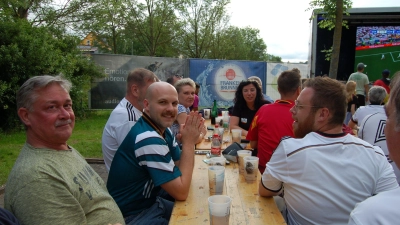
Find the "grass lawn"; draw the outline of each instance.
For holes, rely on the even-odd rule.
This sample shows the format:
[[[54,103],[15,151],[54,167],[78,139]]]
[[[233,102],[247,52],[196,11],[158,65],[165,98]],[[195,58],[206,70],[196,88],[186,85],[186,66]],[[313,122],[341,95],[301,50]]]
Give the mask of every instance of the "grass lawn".
[[[76,120],[73,133],[68,142],[68,144],[72,146],[80,152],[84,157],[91,158],[102,158],[101,143],[101,138],[104,126],[112,110],[103,110],[101,111],[90,111],[85,119]],[[6,183],[8,175],[12,168],[26,139],[24,131],[10,133],[8,134],[0,133],[0,186]]]

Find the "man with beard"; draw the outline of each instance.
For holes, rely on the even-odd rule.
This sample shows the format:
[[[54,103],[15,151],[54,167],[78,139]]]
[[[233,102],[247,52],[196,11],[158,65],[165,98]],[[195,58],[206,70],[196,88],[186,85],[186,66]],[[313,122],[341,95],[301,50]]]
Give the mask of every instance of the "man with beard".
[[[18,115],[25,127],[26,133],[26,141],[9,175],[5,192],[4,206],[17,217],[21,224],[39,225],[54,224],[84,224],[93,225],[125,222],[117,205],[108,192],[102,179],[73,147],[67,144],[68,140],[72,133],[75,122],[75,117],[69,92],[72,85],[69,81],[59,76],[54,77],[46,75],[32,77],[23,84],[17,93],[17,101]]]
[[[128,74],[127,81],[127,88],[125,97],[120,102],[112,112],[104,128],[102,138],[102,148],[103,156],[107,171],[110,171],[111,164],[116,151],[132,127],[142,115],[143,107],[143,102],[148,86],[154,82],[158,82],[159,81],[156,75],[152,72],[143,68],[138,68],[133,70]]]
[[[143,115],[132,128],[117,151],[110,169],[107,185],[108,190],[117,203],[123,214],[126,224],[168,224],[174,203],[159,196],[161,188],[177,200],[183,200],[187,198],[191,182],[194,164],[194,147],[204,124],[204,120],[201,115],[195,112],[190,113],[181,129],[182,153],[169,127],[173,124],[177,116],[178,96],[176,89],[171,85],[165,82],[156,82],[149,86],[144,102],[144,110]]]
[[[303,89],[291,110],[294,121],[293,126],[295,138],[287,138],[282,140],[273,154],[262,177],[259,188],[260,196],[272,196],[280,194],[284,188],[284,198],[286,205],[287,213],[286,217],[288,224],[347,224],[350,213],[356,203],[360,202],[378,193],[398,188],[396,178],[391,167],[381,149],[348,134],[343,133],[342,126],[346,111],[346,95],[344,85],[338,81],[328,78],[317,77],[306,81]]]

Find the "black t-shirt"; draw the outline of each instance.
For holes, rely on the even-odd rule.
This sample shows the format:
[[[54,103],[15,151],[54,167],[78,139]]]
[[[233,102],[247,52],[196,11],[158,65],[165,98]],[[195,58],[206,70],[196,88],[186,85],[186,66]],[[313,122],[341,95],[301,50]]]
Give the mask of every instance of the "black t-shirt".
[[[244,107],[240,108],[236,105],[234,105],[233,109],[232,116],[235,116],[239,118],[239,127],[247,131],[249,130],[250,126],[251,123],[257,111],[258,110],[252,110],[247,107],[247,105]]]
[[[355,111],[358,107],[358,101],[357,96],[353,95],[352,98],[353,99],[349,102],[348,103],[347,108],[347,112],[351,112],[351,105],[354,104],[355,104]]]

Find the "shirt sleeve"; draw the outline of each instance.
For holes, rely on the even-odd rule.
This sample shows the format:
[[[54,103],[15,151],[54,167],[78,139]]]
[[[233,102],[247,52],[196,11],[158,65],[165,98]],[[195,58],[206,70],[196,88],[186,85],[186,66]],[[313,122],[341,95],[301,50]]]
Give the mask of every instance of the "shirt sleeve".
[[[379,176],[377,179],[376,187],[376,191],[372,194],[377,194],[381,192],[392,190],[398,188],[399,188],[399,184],[397,182],[396,177],[394,173],[393,168],[388,162],[386,157],[383,151],[378,146],[374,146],[375,151],[381,154],[376,154],[377,159],[379,164],[380,171]]]
[[[61,221],[64,224],[87,224],[85,214],[79,203],[67,189],[59,182],[55,182],[50,180],[42,179],[40,181],[36,181],[31,183],[17,192],[16,191],[15,201],[12,205],[12,210],[15,216],[19,219],[22,224],[40,225],[53,224],[60,224]]]
[[[246,139],[250,141],[258,141],[258,119],[260,112],[260,110],[258,110],[252,122],[247,134]]]
[[[286,153],[285,153],[283,141],[281,141],[277,148],[274,152],[269,162],[267,163],[266,168],[262,176],[262,180],[261,181],[264,187],[271,191],[275,191],[275,192],[279,191],[282,187],[282,183],[286,181],[285,180],[287,168],[286,163],[287,165],[287,160]]]
[[[15,192],[14,200],[11,204],[10,209],[19,220],[21,224],[40,225],[69,224],[86,224],[91,225],[103,223],[106,224],[114,224],[119,223],[124,224],[123,218],[121,213],[114,201],[110,197],[110,201],[105,201],[104,196],[97,196],[99,190],[92,189],[93,193],[89,190],[85,190],[85,184],[83,187],[84,196],[88,198],[86,202],[84,200],[81,206],[80,199],[75,198],[73,191],[75,190],[69,188],[68,184],[62,181],[56,181],[50,178],[43,178],[28,184],[23,188]],[[83,207],[87,208],[91,207],[91,212],[86,214]],[[110,205],[111,201],[114,206]]]
[[[116,127],[115,128],[113,135],[116,139],[119,147],[123,141],[130,130],[136,122],[132,121],[127,121],[127,122],[120,125]]]
[[[369,79],[367,75],[365,77],[365,84],[363,85],[368,85],[369,83]],[[367,94],[368,94],[368,93],[367,92]]]
[[[240,118],[241,114],[240,115],[240,110],[237,106],[236,104],[235,104],[232,111],[232,116],[235,116]]]
[[[179,104],[178,105],[178,115],[182,113],[187,113],[186,110],[186,109],[183,105]]]
[[[356,123],[358,123],[358,117],[357,119],[359,112],[359,110],[357,109],[354,114],[351,118],[352,121]],[[359,122],[361,122],[360,120]]]

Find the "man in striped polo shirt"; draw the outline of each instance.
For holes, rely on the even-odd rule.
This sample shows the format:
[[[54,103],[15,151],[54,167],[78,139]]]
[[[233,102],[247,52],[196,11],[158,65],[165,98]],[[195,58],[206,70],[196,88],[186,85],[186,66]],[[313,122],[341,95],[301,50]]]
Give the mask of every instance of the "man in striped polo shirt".
[[[168,224],[174,203],[159,196],[159,192],[164,190],[176,200],[183,200],[187,198],[192,177],[194,162],[194,147],[205,121],[200,114],[193,112],[189,114],[185,124],[181,129],[182,152],[169,128],[175,120],[177,115],[178,95],[175,88],[166,82],[156,82],[149,86],[144,102],[144,111],[142,116],[132,128],[118,149],[112,163],[108,179],[107,188],[117,203],[125,219],[126,224]]]

